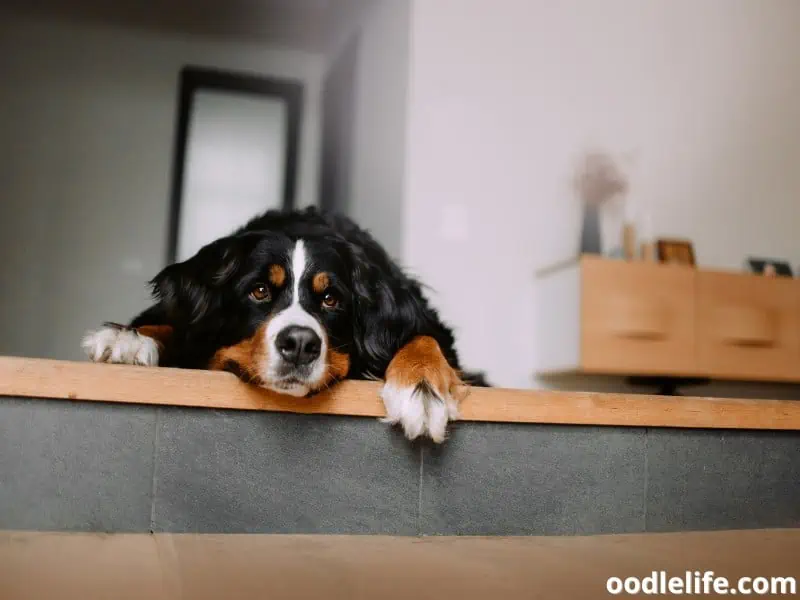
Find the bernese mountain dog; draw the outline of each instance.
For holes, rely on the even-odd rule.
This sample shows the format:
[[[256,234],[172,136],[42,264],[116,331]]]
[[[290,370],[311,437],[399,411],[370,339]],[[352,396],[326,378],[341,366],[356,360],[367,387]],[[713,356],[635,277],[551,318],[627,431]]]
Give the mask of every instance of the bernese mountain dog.
[[[425,434],[438,444],[444,440],[448,421],[457,418],[459,401],[469,385],[487,385],[482,375],[462,372],[452,332],[426,300],[420,284],[403,271],[372,236],[346,217],[311,209],[300,211],[267,211],[229,236],[210,243],[187,261],[168,266],[150,282],[156,303],[126,325],[109,323],[85,336],[81,344],[92,361],[100,362],[232,371],[246,382],[283,394],[304,397],[324,389],[344,378],[385,380],[381,394],[386,410],[385,422],[401,425],[410,440]]]

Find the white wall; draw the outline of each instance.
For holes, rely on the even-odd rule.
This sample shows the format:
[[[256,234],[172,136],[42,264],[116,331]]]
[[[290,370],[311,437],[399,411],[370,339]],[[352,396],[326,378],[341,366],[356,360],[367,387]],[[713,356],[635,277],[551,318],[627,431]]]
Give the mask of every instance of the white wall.
[[[405,182],[407,88],[408,84],[410,7],[410,0],[379,0],[368,9],[361,20],[356,78],[352,165],[349,204],[349,213],[359,224],[371,231],[393,256],[400,258],[402,251],[402,229]]]
[[[445,315],[460,331],[462,353],[468,366],[487,368],[494,382],[511,386],[530,387],[536,363],[533,316],[536,302],[533,270],[577,251],[579,212],[568,183],[574,163],[583,151],[596,147],[633,156],[635,167],[632,196],[650,206],[656,234],[691,237],[701,266],[740,268],[747,253],[800,259],[800,48],[800,4],[794,0],[650,0],[561,1],[529,0],[416,0],[412,13],[411,68],[404,251],[406,262],[439,292],[436,300]]]
[[[79,341],[84,330],[105,320],[125,321],[148,305],[145,281],[162,268],[166,250],[170,177],[179,68],[188,63],[300,79],[306,84],[306,102],[301,142],[299,200],[304,205],[316,202],[319,91],[323,66],[321,56],[202,38],[171,36],[103,27],[31,20],[2,15],[0,26],[0,256],[0,353],[65,358],[80,358]]]

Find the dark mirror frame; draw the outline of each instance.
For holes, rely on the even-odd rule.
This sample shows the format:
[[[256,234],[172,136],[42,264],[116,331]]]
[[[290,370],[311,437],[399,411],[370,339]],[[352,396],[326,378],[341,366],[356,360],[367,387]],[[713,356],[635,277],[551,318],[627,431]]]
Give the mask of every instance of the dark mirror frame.
[[[217,90],[243,94],[275,97],[285,102],[287,107],[286,150],[283,197],[283,208],[288,211],[294,207],[297,185],[298,155],[303,95],[303,83],[296,81],[264,77],[200,67],[188,66],[181,69],[180,78],[172,171],[169,234],[167,249],[167,265],[176,261],[179,226],[184,180],[185,163],[190,121],[195,93],[205,90]]]

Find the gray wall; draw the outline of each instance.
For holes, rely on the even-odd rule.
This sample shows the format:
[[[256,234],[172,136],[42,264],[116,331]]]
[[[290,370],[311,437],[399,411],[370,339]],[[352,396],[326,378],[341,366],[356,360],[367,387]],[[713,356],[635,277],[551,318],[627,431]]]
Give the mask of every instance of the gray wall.
[[[366,10],[355,33],[358,37],[358,51],[355,68],[354,111],[347,206],[348,214],[374,235],[396,259],[401,259],[404,232],[403,211],[404,206],[409,68],[411,1],[407,0],[379,0]],[[342,44],[338,51],[346,50],[347,44]]]
[[[315,203],[317,178],[318,104],[322,67],[321,55],[207,38],[142,32],[103,25],[87,25],[22,18],[3,13],[0,17],[0,281],[0,354],[80,359],[79,340],[85,329],[106,320],[125,321],[148,305],[145,282],[164,266],[178,73],[186,62],[303,80],[307,89],[301,136],[299,204]]]

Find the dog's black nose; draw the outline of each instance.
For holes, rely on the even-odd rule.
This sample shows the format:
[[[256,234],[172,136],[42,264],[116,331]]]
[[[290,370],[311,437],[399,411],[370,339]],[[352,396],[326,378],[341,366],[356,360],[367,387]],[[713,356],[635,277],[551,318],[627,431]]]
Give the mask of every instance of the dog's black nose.
[[[312,362],[320,356],[321,348],[321,341],[318,335],[311,329],[307,327],[295,326],[291,326],[282,330],[278,335],[276,339],[276,346],[278,351],[283,359],[288,362],[298,366],[306,365]]]

